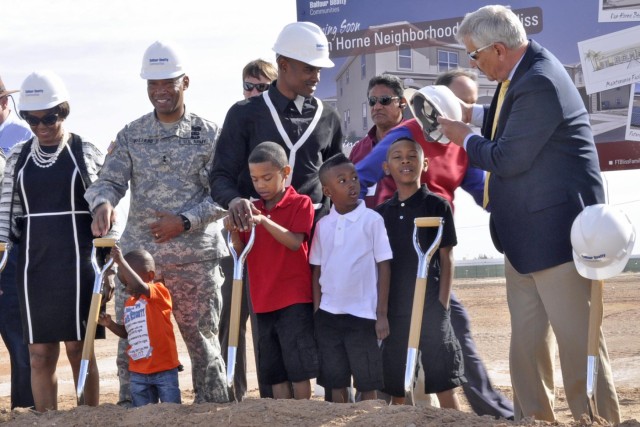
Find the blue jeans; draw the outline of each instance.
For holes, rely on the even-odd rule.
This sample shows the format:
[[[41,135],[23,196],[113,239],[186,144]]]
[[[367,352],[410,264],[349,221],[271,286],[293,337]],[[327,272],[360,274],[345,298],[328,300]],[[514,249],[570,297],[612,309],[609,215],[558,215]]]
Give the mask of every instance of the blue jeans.
[[[133,406],[138,407],[153,403],[164,402],[181,403],[181,397],[178,378],[178,368],[151,374],[143,374],[130,372],[130,386]]]
[[[3,292],[0,296],[0,334],[9,352],[11,371],[11,408],[20,407],[34,407],[31,385],[31,374],[29,350],[23,339],[23,333],[17,287],[16,280],[16,274],[17,258],[19,251],[17,243],[9,253],[7,264],[1,275],[0,286]]]

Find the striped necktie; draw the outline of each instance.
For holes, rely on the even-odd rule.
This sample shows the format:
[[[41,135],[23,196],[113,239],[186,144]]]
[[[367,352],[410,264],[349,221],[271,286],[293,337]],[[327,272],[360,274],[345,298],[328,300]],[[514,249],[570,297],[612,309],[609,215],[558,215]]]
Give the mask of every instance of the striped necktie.
[[[491,138],[494,139],[499,119],[500,113],[507,89],[508,89],[511,80],[504,80],[501,84],[498,96],[494,118],[492,126]],[[487,172],[485,179],[484,189],[483,196],[483,208],[487,209],[486,208],[489,202],[489,192],[488,194],[489,184],[490,172]]]

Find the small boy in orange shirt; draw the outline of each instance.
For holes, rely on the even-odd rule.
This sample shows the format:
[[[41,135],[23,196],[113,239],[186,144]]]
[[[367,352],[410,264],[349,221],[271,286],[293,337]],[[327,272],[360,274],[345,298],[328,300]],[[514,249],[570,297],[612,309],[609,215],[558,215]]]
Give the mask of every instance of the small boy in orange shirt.
[[[120,248],[116,245],[111,252],[114,262],[118,267],[118,278],[131,296],[125,303],[125,311],[123,324],[118,324],[107,314],[101,314],[98,323],[122,338],[128,339],[129,345],[127,352],[129,356],[130,386],[133,406],[138,407],[151,403],[166,402],[181,403],[178,375],[180,365],[171,317],[172,302],[170,293],[162,283],[154,282],[155,272],[155,264],[151,255],[146,250],[134,250],[123,256]]]

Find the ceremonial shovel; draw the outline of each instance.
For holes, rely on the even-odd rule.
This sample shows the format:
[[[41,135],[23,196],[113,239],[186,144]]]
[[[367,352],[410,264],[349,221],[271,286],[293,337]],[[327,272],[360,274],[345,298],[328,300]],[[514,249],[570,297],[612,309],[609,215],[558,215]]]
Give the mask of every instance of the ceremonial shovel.
[[[227,372],[227,379],[228,387],[232,389],[234,383],[236,359],[239,336],[241,308],[242,295],[243,291],[243,272],[245,260],[253,245],[255,238],[255,227],[252,227],[249,239],[239,257],[232,244],[231,233],[228,234],[228,246],[234,261],[234,269],[233,276],[231,306],[228,345]],[[236,395],[235,390],[233,390],[234,399]]]
[[[428,272],[429,263],[431,258],[439,246],[442,236],[444,221],[442,217],[421,217],[414,220],[413,242],[418,258],[418,267],[409,333],[408,349],[404,383],[406,400],[414,405],[413,390],[413,386],[415,379],[416,369],[424,306],[426,296]],[[423,227],[438,227],[437,235],[429,248],[426,252],[422,252],[418,237],[418,229]]]
[[[98,265],[97,254],[97,248],[104,247],[111,247],[115,246],[116,240],[111,238],[97,238],[93,240],[93,247],[91,255],[91,262],[95,272],[95,276],[90,308],[86,326],[80,369],[77,388],[77,399],[78,405],[85,405],[85,399],[84,391],[89,371],[89,364],[94,351],[94,343],[100,307],[102,301],[103,277],[105,272],[113,264],[113,259],[109,259],[102,268]]]

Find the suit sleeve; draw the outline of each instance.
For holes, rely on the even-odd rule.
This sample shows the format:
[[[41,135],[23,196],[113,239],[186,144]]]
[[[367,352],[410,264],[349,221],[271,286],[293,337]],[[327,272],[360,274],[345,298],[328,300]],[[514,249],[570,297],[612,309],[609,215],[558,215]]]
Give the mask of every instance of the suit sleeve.
[[[238,197],[243,197],[238,187],[238,180],[248,157],[248,143],[249,137],[248,126],[242,116],[237,103],[228,112],[224,122],[220,136],[216,145],[210,179],[211,195],[214,201],[226,209],[230,201]]]
[[[472,196],[477,205],[482,207],[483,203],[484,184],[486,176],[486,174],[483,170],[469,165],[464,176],[461,186],[464,190]]]
[[[468,139],[466,150],[473,165],[503,177],[515,176],[530,169],[536,158],[562,121],[564,116],[558,95],[554,85],[547,77],[540,75],[535,75],[521,82],[513,87],[513,94],[507,97],[512,100],[510,105],[505,101],[506,114],[508,114],[504,130],[495,142],[481,136],[473,136]]]
[[[407,137],[413,139],[410,130],[403,125],[390,131],[376,144],[371,152],[356,165],[356,170],[358,174],[360,182],[360,199],[366,196],[368,187],[374,185],[384,177],[384,173],[382,167],[383,163],[386,159],[387,152],[391,144],[398,139],[402,137]]]

